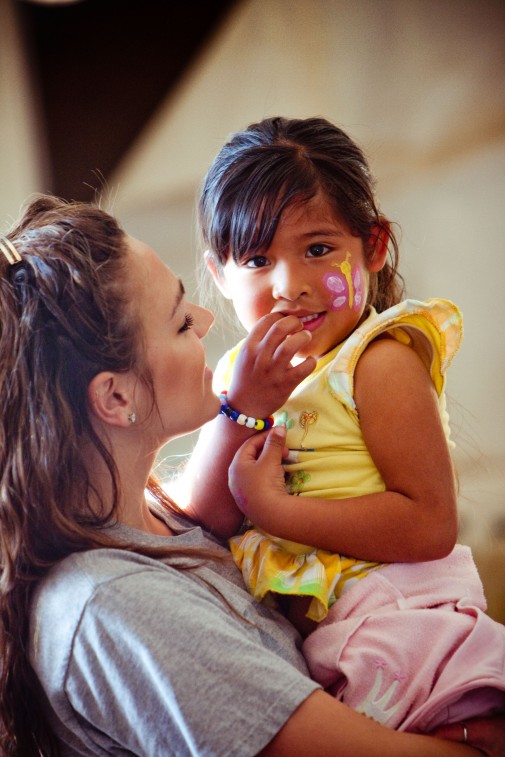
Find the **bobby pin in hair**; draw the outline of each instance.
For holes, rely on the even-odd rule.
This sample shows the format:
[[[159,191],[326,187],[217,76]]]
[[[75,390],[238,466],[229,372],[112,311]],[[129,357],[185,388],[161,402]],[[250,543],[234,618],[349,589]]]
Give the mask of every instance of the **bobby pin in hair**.
[[[0,250],[4,255],[10,265],[12,265],[21,261],[21,257],[19,253],[16,249],[10,240],[5,237],[0,237]]]

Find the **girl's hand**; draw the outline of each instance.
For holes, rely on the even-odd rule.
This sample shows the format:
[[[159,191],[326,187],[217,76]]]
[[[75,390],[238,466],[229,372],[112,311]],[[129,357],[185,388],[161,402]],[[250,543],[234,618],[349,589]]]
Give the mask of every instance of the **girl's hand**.
[[[282,503],[289,503],[292,497],[286,492],[282,459],[289,453],[285,446],[286,429],[279,425],[268,432],[258,433],[245,442],[236,453],[229,469],[228,484],[238,506],[242,512],[258,526],[268,529],[275,512]]]
[[[469,719],[464,722],[441,726],[429,734],[449,740],[465,743],[465,728],[466,730],[466,743],[478,749],[488,757],[505,757],[505,714],[487,718],[479,718]]]
[[[296,365],[290,364],[296,353],[311,340],[311,332],[304,331],[300,320],[294,316],[283,316],[277,313],[272,313],[261,318],[248,335],[237,357],[233,373],[233,378],[228,391],[228,399],[231,405],[247,415],[258,418],[268,417],[285,403],[297,385],[313,371],[316,363],[315,358],[309,357]]]

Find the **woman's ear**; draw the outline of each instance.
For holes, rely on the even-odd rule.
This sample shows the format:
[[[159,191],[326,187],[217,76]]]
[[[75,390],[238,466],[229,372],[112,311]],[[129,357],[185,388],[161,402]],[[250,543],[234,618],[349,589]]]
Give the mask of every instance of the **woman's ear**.
[[[131,390],[131,378],[126,374],[118,374],[107,370],[98,374],[93,378],[88,386],[88,401],[91,413],[103,423],[119,427],[126,427],[131,425],[131,417],[134,417],[133,394]]]
[[[369,272],[379,272],[384,266],[386,261],[390,236],[390,224],[385,218],[381,217],[381,225],[375,224],[372,228],[372,232],[368,241],[369,253],[367,260],[367,268]]]
[[[221,294],[227,299],[231,299],[225,275],[223,269],[219,270],[209,250],[204,253],[204,257],[207,268],[211,274],[213,279]]]

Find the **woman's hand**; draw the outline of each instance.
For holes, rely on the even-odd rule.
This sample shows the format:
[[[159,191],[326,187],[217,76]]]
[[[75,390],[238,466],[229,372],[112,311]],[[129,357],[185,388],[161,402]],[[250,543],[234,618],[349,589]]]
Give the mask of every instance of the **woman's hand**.
[[[441,726],[433,731],[430,735],[449,740],[468,744],[478,749],[488,757],[505,757],[505,714],[493,717],[468,719],[464,722]]]
[[[288,453],[285,443],[286,429],[281,426],[272,428],[269,432],[258,433],[245,442],[237,452],[230,466],[228,479],[229,487],[240,510],[257,525],[267,530],[272,529],[274,517],[277,511],[285,512],[283,505],[288,505],[293,498],[286,492],[282,460]],[[280,514],[281,520],[286,516]]]
[[[312,372],[316,362],[312,356],[295,365],[291,363],[296,353],[311,340],[311,332],[304,331],[301,321],[295,317],[272,313],[260,319],[243,343],[236,360],[233,372],[233,378],[228,391],[228,399],[231,405],[242,413],[257,418],[264,418],[269,416],[284,404],[298,384]]]

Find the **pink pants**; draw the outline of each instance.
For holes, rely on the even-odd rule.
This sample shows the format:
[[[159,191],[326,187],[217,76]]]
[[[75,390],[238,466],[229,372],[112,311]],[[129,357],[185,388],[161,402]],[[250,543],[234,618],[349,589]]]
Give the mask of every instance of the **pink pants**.
[[[393,564],[375,571],[351,587],[332,607],[327,617],[304,642],[303,650],[312,676],[339,699],[387,726],[400,730],[428,731],[439,725],[505,710],[505,628],[485,614],[486,605],[482,586],[469,548],[458,545],[447,558],[431,562],[410,564]]]

